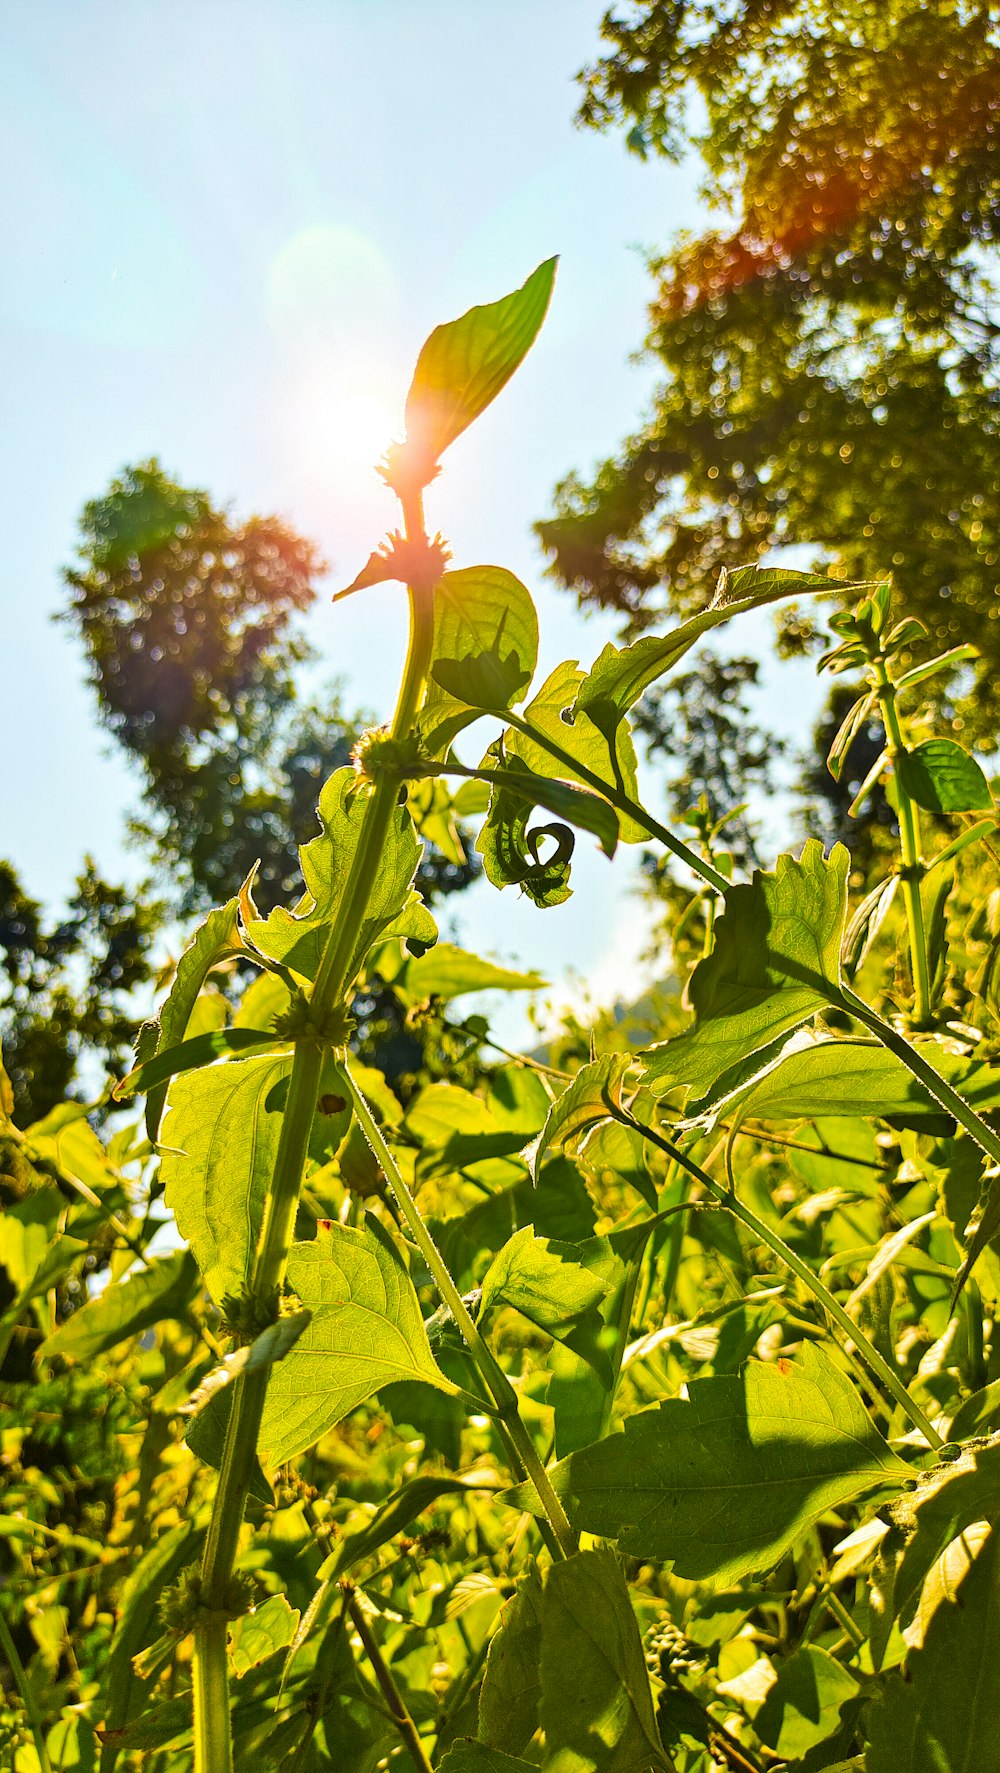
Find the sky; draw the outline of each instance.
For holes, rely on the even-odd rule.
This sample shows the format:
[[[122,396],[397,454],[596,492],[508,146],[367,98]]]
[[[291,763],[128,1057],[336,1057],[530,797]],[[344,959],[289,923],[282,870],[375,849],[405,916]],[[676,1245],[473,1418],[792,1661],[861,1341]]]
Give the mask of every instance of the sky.
[[[345,702],[388,716],[405,647],[405,593],[392,585],[331,605],[397,515],[372,466],[400,427],[402,404],[419,345],[434,325],[515,288],[543,257],[561,255],[555,297],[539,343],[495,407],[453,447],[428,500],[428,522],[448,537],[458,566],[491,561],[515,571],[537,595],[544,669],[571,655],[588,664],[616,629],[610,617],[585,617],[547,581],[531,529],[562,475],[602,460],[637,423],[655,385],[650,367],[629,361],[643,337],[649,282],[642,255],[700,219],[695,171],[629,158],[620,138],[576,129],[574,72],[599,50],[600,0],[130,0],[47,0],[43,7],[0,0],[0,237],[5,243],[0,312],[7,417],[0,452],[7,521],[0,578],[0,635],[6,668],[0,710],[0,845],[32,895],[57,908],[88,852],[108,877],[139,878],[144,860],[129,849],[126,821],[139,785],[98,724],[75,639],[51,618],[64,599],[59,569],[72,560],[78,514],[124,464],[158,455],[170,473],[244,513],[277,512],[318,543],[331,568],[307,627],[322,656],[321,678],[343,677]],[[571,975],[587,974],[598,1001],[637,991],[659,963],[642,961],[649,919],[635,892],[635,854],[613,867],[581,838],[569,905],[541,913],[515,893],[479,884],[454,903],[457,938],[543,971],[561,997],[579,994]],[[739,633],[739,651],[766,642],[766,618]],[[524,1009],[505,1007],[499,1025],[513,1039]],[[806,692],[799,683],[780,697],[791,719]]]

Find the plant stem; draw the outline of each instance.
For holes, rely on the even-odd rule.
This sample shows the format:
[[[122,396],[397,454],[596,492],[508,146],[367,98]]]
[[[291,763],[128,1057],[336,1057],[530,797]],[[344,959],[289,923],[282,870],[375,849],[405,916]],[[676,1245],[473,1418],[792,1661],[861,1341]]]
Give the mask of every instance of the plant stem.
[[[667,849],[717,892],[725,894],[732,883],[708,862],[656,820],[645,809],[616,786],[608,783],[565,750],[555,741],[513,712],[508,711],[503,715],[508,724],[540,746],[581,780],[600,794],[613,806],[641,825]]]
[[[432,1773],[431,1764],[419,1734],[360,1606],[353,1586],[343,1584],[346,1610],[361,1640],[396,1727],[419,1773]]]
[[[874,662],[873,673],[886,735],[887,749],[893,764],[900,825],[901,874],[908,927],[911,967],[914,989],[914,1020],[917,1028],[929,1027],[932,1018],[931,990],[921,896],[921,882],[926,871],[921,852],[919,813],[901,779],[898,760],[907,752],[896,703],[896,691],[882,658]]]
[[[4,1611],[0,1607],[0,1645],[16,1684],[28,1721],[42,1773],[52,1773],[52,1767],[47,1748],[43,1724],[27,1674],[13,1640]]]
[[[762,1220],[734,1194],[717,1182],[692,1158],[658,1131],[638,1122],[622,1110],[613,1117],[640,1132],[678,1162],[756,1236],[767,1245],[810,1291],[858,1351],[871,1371],[936,1452],[946,1443],[914,1400],[898,1375],[809,1266]]]
[[[563,1556],[572,1556],[578,1548],[576,1537],[519,1413],[516,1393],[474,1321],[428,1229],[388,1145],[366,1101],[351,1074],[345,1061],[341,1067],[361,1129],[387,1178],[407,1226],[435,1282],[441,1298],[453,1316],[472,1357],[498,1408],[498,1427],[510,1449],[534,1484]]]
[[[939,1073],[934,1070],[903,1034],[886,1022],[846,985],[840,987],[840,1005],[872,1032],[881,1043],[898,1058],[923,1085],[949,1116],[957,1120],[995,1164],[1000,1165],[1000,1137]]]
[[[277,1304],[291,1240],[323,1063],[322,1046],[313,1038],[295,1043],[274,1173],[265,1206],[250,1282],[251,1292],[265,1309]],[[201,1600],[209,1615],[224,1609],[241,1531],[268,1381],[266,1369],[236,1381],[212,1515],[203,1554]],[[383,775],[366,803],[337,918],[319,965],[310,1001],[317,1021],[340,1000],[348,986],[356,947],[398,796],[398,784]],[[227,1631],[209,1617],[195,1630],[194,1682],[197,1712],[204,1724],[195,1737],[195,1773],[230,1773],[232,1760],[226,1655]],[[408,734],[424,690],[433,637],[433,587],[409,586],[410,628],[408,656],[390,732],[397,738]],[[425,540],[420,496],[403,505],[408,540]]]

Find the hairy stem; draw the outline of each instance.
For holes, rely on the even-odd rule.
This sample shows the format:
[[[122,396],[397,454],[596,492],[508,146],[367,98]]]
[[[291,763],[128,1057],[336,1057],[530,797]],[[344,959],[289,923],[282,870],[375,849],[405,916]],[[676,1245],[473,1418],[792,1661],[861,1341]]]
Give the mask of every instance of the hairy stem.
[[[854,1345],[870,1370],[894,1401],[924,1436],[929,1446],[936,1451],[946,1443],[911,1396],[899,1376],[818,1277],[778,1234],[732,1193],[715,1180],[688,1154],[657,1130],[639,1122],[624,1111],[617,1111],[614,1117],[648,1138],[681,1165],[757,1237],[770,1248],[809,1290],[844,1334]]]
[[[353,1587],[345,1582],[344,1587],[346,1610],[354,1628],[360,1638],[399,1734],[419,1773],[432,1773],[431,1764],[419,1734],[362,1610]]]
[[[893,762],[900,830],[901,874],[909,937],[910,962],[914,988],[914,1020],[917,1027],[928,1027],[931,1021],[931,989],[921,895],[921,882],[926,871],[921,852],[919,812],[903,784],[899,769],[899,759],[907,751],[896,703],[896,691],[883,660],[879,659],[873,668],[889,755]]]
[[[408,1228],[436,1284],[440,1296],[452,1314],[475,1363],[497,1407],[498,1428],[525,1474],[532,1479],[562,1554],[570,1557],[578,1548],[576,1537],[519,1413],[516,1394],[508,1378],[482,1336],[425,1223],[389,1147],[345,1061],[341,1067],[360,1126],[389,1183]]]
[[[267,1309],[277,1304],[292,1236],[322,1066],[322,1048],[312,1039],[296,1042],[273,1177],[265,1205],[250,1283],[252,1294]],[[269,1374],[264,1370],[236,1382],[216,1493],[202,1563],[202,1604],[210,1611],[222,1609],[238,1549]],[[398,784],[383,776],[366,803],[338,917],[321,958],[311,997],[316,1020],[338,1003],[349,986],[351,966],[398,795]],[[204,1721],[203,1733],[195,1737],[195,1773],[228,1773],[232,1765],[225,1627],[220,1639],[208,1620],[195,1631],[194,1683]],[[433,588],[410,586],[410,645],[391,730],[396,738],[408,734],[424,690],[433,637]],[[404,507],[408,539],[424,539],[422,502],[418,496]]]

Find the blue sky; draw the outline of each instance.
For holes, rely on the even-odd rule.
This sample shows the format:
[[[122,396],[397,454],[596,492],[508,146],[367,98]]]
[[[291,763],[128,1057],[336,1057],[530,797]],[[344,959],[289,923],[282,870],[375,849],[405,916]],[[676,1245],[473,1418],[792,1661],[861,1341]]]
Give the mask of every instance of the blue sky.
[[[594,464],[637,422],[652,387],[650,371],[627,360],[642,339],[648,281],[640,252],[699,220],[691,169],[639,165],[617,139],[576,130],[574,73],[597,49],[601,0],[129,0],[53,0],[34,8],[9,2],[0,7],[0,152],[5,270],[0,295],[7,406],[0,461],[7,516],[0,594],[6,692],[0,711],[4,763],[0,844],[34,895],[58,905],[88,850],[107,874],[135,877],[142,859],[128,854],[124,822],[137,785],[98,727],[73,637],[52,623],[80,509],[122,465],[157,453],[171,472],[242,511],[278,511],[319,543],[333,570],[309,623],[326,674],[346,677],[346,699],[387,715],[404,646],[402,592],[387,586],[333,608],[326,593],[349,580],[395,515],[370,466],[395,431],[416,350],[433,325],[518,284],[542,257],[562,255],[551,317],[527,364],[485,419],[452,449],[428,516],[450,539],[458,565],[490,560],[515,570],[538,595],[546,666],[572,654],[588,662],[614,630],[609,619],[581,619],[568,598],[545,585],[530,529],[565,471]],[[571,905],[549,914],[482,886],[465,896],[459,914],[462,937],[564,979],[570,965],[595,973],[600,994],[632,987],[645,924],[626,867],[614,870],[582,844]]]

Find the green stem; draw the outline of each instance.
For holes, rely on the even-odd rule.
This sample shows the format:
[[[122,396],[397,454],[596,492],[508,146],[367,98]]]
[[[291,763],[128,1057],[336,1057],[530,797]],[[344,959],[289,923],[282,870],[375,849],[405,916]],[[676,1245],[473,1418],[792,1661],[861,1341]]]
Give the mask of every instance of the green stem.
[[[656,820],[645,809],[616,786],[608,783],[546,735],[509,710],[504,716],[508,724],[544,749],[580,780],[597,791],[613,806],[641,825],[679,860],[719,893],[725,894],[732,883],[708,862]]]
[[[52,1773],[52,1767],[46,1744],[44,1727],[26,1671],[14,1643],[4,1612],[0,1607],[0,1646],[9,1666],[22,1701],[34,1742],[36,1752],[42,1773]]]
[[[345,1061],[341,1068],[360,1126],[389,1183],[413,1239],[435,1281],[440,1296],[454,1318],[473,1359],[496,1404],[498,1427],[509,1447],[534,1484],[563,1555],[570,1556],[578,1549],[577,1540],[518,1410],[517,1397],[511,1383],[482,1336],[427,1227],[389,1147]]]
[[[292,1235],[323,1062],[322,1046],[313,1039],[296,1041],[273,1176],[267,1197],[250,1282],[251,1293],[267,1309],[276,1309]],[[202,1565],[202,1604],[212,1612],[223,1609],[238,1549],[269,1374],[265,1369],[236,1383]],[[366,803],[337,918],[321,958],[310,1001],[317,1021],[339,1002],[348,986],[359,936],[398,797],[398,784],[383,776]],[[230,1773],[231,1745],[225,1627],[219,1633],[205,1624],[195,1632],[194,1685],[200,1697],[202,1732],[195,1735],[195,1773]],[[391,729],[394,738],[408,734],[423,693],[433,639],[433,587],[409,587],[411,619],[408,656]],[[418,497],[404,509],[408,539],[423,538],[423,505]]]
[[[419,1734],[362,1610],[352,1587],[344,1587],[346,1609],[355,1630],[360,1638],[397,1729],[419,1773],[432,1773],[431,1764]]]
[[[898,1375],[809,1266],[761,1219],[734,1194],[717,1182],[693,1159],[657,1130],[640,1123],[623,1111],[614,1116],[655,1143],[693,1176],[762,1242],[766,1244],[809,1290],[857,1350],[871,1371],[936,1452],[946,1443],[914,1400]]]
[[[903,784],[898,763],[907,750],[896,703],[896,691],[883,660],[879,659],[874,664],[874,677],[886,734],[887,750],[893,763],[899,818],[902,867],[901,874],[908,928],[911,965],[914,989],[914,1019],[917,1027],[929,1027],[932,1017],[931,989],[921,895],[921,882],[926,871],[921,852],[919,813]]]

